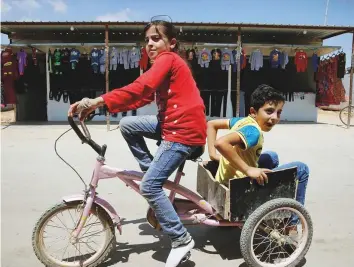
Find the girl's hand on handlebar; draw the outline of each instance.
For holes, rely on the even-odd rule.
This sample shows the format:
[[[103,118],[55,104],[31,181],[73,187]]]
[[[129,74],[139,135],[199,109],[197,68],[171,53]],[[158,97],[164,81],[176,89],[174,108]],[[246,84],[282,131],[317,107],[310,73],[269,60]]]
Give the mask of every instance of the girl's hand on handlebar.
[[[104,104],[102,97],[99,97],[94,99],[84,98],[82,100],[75,103],[71,105],[68,111],[68,116],[72,117],[75,114],[79,114],[79,118],[81,121],[85,119],[90,113],[103,104]]]

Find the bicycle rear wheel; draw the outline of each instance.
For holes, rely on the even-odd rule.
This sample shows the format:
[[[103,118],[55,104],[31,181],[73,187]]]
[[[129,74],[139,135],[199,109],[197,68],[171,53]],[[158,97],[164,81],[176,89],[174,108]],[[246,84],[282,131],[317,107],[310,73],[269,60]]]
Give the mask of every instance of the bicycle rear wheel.
[[[347,123],[349,112],[349,106],[348,106],[344,108],[340,111],[340,112],[339,116],[341,121],[344,125],[348,126],[348,121]],[[351,106],[351,118],[350,118],[351,120],[350,125],[353,126],[354,124],[354,106]]]
[[[267,202],[262,205],[253,212],[246,221],[242,229],[240,241],[241,252],[247,264],[254,267],[295,267],[303,260],[311,244],[313,233],[313,227],[311,217],[305,208],[298,202],[292,199],[279,198]],[[294,220],[296,224],[291,223]],[[299,219],[296,221],[296,217]]]
[[[114,225],[111,219],[104,209],[94,204],[93,205],[89,216],[79,236],[76,240],[72,240],[71,235],[77,224],[84,207],[80,201],[68,203],[60,203],[45,212],[37,222],[33,231],[32,244],[34,251],[38,259],[46,266],[71,267],[80,267],[82,266],[95,267],[105,261],[111,251],[114,247],[115,239]],[[102,236],[101,241],[96,240],[99,235]]]

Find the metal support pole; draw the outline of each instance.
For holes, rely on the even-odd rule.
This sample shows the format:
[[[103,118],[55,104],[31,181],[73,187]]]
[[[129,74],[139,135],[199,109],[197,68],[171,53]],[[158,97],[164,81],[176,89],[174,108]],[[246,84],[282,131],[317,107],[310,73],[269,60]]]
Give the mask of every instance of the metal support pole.
[[[46,120],[51,121],[51,106],[49,102],[50,86],[50,66],[49,51],[46,51],[46,86],[47,90],[46,99],[47,106],[46,104],[47,118],[48,119]]]
[[[354,31],[353,34],[352,45],[351,62],[350,78],[349,95],[349,101],[348,114],[347,123],[347,127],[349,130],[351,123],[351,115],[352,111],[351,108],[352,104],[353,86],[353,81],[354,57]]]
[[[237,49],[237,82],[236,86],[237,90],[236,95],[236,117],[239,117],[240,111],[240,75],[241,69],[240,71],[241,65],[241,29],[239,26],[238,30],[238,34]]]
[[[108,29],[108,25],[105,25],[105,63],[105,77],[106,89],[106,93],[110,92],[109,91],[109,67],[108,69],[109,59],[108,55],[109,53],[109,48],[108,44],[109,40]],[[106,114],[106,119],[107,127],[107,131],[110,131],[110,119],[109,112],[107,109]]]

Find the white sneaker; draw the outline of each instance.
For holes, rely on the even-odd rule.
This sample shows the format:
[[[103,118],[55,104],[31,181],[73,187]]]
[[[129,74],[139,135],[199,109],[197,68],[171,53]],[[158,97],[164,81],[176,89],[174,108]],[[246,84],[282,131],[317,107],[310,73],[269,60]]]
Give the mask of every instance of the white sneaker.
[[[168,257],[166,263],[165,267],[176,267],[181,261],[190,251],[194,247],[195,243],[193,239],[191,237],[191,241],[188,243],[184,245],[179,246],[175,248],[172,248]]]

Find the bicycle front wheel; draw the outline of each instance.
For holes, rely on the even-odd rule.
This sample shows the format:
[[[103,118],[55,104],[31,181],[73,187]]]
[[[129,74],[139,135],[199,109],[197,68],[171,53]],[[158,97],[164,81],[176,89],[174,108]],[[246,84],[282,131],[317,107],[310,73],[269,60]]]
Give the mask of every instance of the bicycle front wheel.
[[[72,202],[70,203],[60,203],[45,212],[35,225],[32,238],[32,245],[37,258],[46,266],[71,267],[82,267],[80,266],[95,267],[102,263],[108,256],[110,252],[114,247],[115,239],[114,224],[106,211],[97,205],[93,204],[90,214],[80,234],[76,240],[72,240],[71,235],[79,221],[84,205],[80,202]]]
[[[349,110],[349,106],[348,106],[344,108],[340,111],[340,112],[339,116],[341,121],[344,125],[348,126],[348,120]],[[351,113],[350,120],[351,120],[350,124],[351,126],[354,125],[354,106],[351,106]]]

